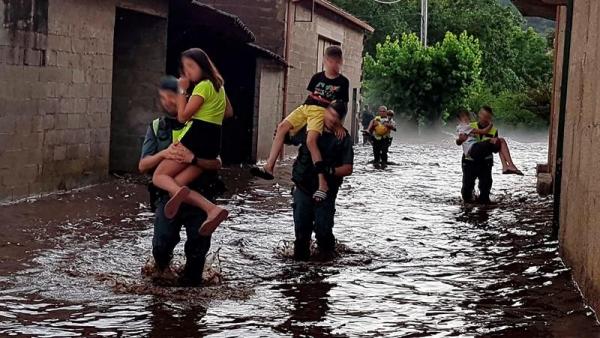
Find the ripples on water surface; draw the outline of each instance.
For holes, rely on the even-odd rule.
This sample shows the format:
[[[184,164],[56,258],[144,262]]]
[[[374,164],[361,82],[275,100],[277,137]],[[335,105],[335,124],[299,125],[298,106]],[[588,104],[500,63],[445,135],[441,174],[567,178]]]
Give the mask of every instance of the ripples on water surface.
[[[524,168],[526,178],[499,175],[499,167],[494,168],[494,194],[500,205],[494,208],[464,207],[460,202],[460,149],[447,141],[426,144],[395,144],[390,158],[397,163],[382,172],[367,164],[371,150],[357,145],[355,171],[339,193],[335,233],[340,242],[340,256],[333,262],[296,263],[285,257],[282,240],[292,240],[293,232],[288,184],[268,186],[251,183],[228,201],[232,214],[232,220],[217,231],[213,239],[213,249],[219,249],[225,283],[197,290],[152,288],[140,278],[140,268],[149,255],[152,235],[151,216],[141,210],[110,231],[103,231],[107,220],[64,224],[64,236],[56,239],[55,249],[40,252],[31,268],[0,278],[0,336],[16,335],[50,337],[89,336],[220,337],[285,336],[346,337],[357,336],[439,337],[443,336],[576,337],[596,337],[599,331],[591,311],[585,307],[557,253],[557,242],[550,239],[551,201],[535,195],[534,164],[544,162],[547,152],[545,143],[510,143],[516,162]],[[175,254],[183,255],[180,245]],[[139,225],[127,226],[128,221]]]

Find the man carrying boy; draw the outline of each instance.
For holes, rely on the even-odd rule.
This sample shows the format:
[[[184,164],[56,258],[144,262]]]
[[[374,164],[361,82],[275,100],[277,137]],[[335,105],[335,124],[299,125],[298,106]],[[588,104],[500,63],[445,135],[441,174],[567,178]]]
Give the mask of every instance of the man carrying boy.
[[[322,158],[316,142],[323,131],[323,123],[325,109],[336,100],[347,104],[349,97],[349,80],[340,73],[340,69],[343,63],[342,49],[338,46],[330,46],[325,50],[324,63],[325,70],[314,75],[310,81],[307,88],[309,94],[303,105],[294,110],[278,127],[266,165],[261,168],[257,167],[251,168],[251,173],[255,176],[270,180],[272,181],[275,164],[283,147],[285,138],[288,133],[297,134],[305,125],[308,133],[306,143],[318,174],[319,182],[318,188],[311,197],[317,201],[322,201],[327,199],[329,189],[325,175]],[[336,135],[341,138],[346,133],[342,125],[336,127]]]
[[[186,263],[183,274],[179,280],[179,284],[185,286],[197,286],[201,284],[205,258],[211,243],[211,236],[200,236],[198,230],[206,219],[206,213],[198,208],[184,204],[174,218],[168,219],[164,213],[164,206],[170,197],[167,192],[160,190],[151,184],[149,188],[150,192],[151,206],[155,212],[154,231],[152,252],[155,262],[157,271],[154,277],[156,283],[173,283],[176,276],[169,267],[174,248],[180,240],[179,232],[184,225],[186,229],[187,239],[185,246]],[[178,86],[177,79],[173,77],[164,77],[161,82],[159,88],[160,102],[166,116],[155,119],[148,128],[142,149],[141,159],[138,166],[141,173],[151,173],[163,159],[167,158],[181,162],[190,163],[196,158],[193,153],[180,144],[172,145],[173,133],[184,126],[177,121],[177,107],[176,103]],[[189,187],[199,192],[209,199],[213,199],[219,189],[220,182],[217,177],[216,172],[221,166],[220,160],[200,160],[203,167],[207,166],[214,171],[205,172],[194,182]]]
[[[333,232],[336,196],[345,176],[351,175],[353,170],[353,142],[347,130],[341,140],[334,133],[337,127],[343,120],[347,112],[347,107],[344,103],[337,101],[330,105],[325,112],[323,133],[318,140],[318,145],[323,158],[323,166],[328,185],[330,190],[326,198],[318,203],[313,200],[312,195],[318,188],[318,176],[319,171],[313,163],[307,145],[303,144],[299,149],[297,157],[293,165],[292,179],[295,184],[293,192],[293,212],[295,231],[294,258],[301,260],[308,260],[310,256],[310,245],[312,233],[314,230],[320,254],[333,255],[335,247],[335,239]],[[296,144],[301,142],[302,137],[295,137],[287,143]]]

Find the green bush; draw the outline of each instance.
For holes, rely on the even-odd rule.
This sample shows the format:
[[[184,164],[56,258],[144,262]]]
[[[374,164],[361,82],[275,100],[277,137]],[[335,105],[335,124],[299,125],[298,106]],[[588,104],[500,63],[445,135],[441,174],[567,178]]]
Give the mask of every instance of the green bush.
[[[443,40],[430,47],[424,47],[415,34],[403,34],[401,40],[393,40],[388,37],[384,43],[377,45],[376,53],[374,57],[367,54],[364,65],[365,75],[364,84],[368,101],[373,104],[384,102],[398,110],[406,113],[411,120],[417,121],[419,125],[430,124],[439,124],[446,106],[462,102],[479,84],[479,75],[481,71],[481,52],[478,41],[465,33],[458,36],[448,32]]]
[[[528,108],[535,105],[527,93],[522,92],[506,91],[499,94],[492,94],[491,90],[487,89],[483,89],[467,100],[467,107],[473,111],[477,111],[482,105],[490,105],[493,109],[496,123],[500,124],[513,126],[519,128],[540,128],[546,126],[547,122]]]

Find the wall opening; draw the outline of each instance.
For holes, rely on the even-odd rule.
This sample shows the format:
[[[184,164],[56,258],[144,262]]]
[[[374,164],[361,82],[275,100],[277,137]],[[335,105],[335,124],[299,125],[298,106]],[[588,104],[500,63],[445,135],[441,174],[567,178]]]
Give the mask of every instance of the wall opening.
[[[164,75],[166,60],[166,41],[167,19],[117,7],[114,36],[112,91],[111,117],[110,158],[110,172],[131,172],[136,171],[141,147],[146,129],[152,119],[159,115],[156,88],[160,78]]]
[[[218,22],[202,16],[202,11],[190,13],[187,7],[181,5],[177,2],[171,2],[169,13],[167,73],[175,76],[179,75],[181,53],[190,48],[201,48],[208,54],[219,70],[224,78],[226,91],[234,110],[235,118],[224,121],[223,128],[221,159],[226,164],[248,163],[252,161],[252,148],[253,142],[255,86],[256,80],[256,56],[249,49],[245,42],[235,40],[231,35],[235,28],[228,25],[228,21]]]

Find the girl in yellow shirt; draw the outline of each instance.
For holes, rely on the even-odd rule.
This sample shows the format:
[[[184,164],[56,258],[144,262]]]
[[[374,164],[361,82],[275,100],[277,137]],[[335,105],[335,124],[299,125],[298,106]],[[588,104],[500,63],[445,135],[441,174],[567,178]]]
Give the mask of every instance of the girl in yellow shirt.
[[[222,122],[225,117],[233,116],[233,110],[225,92],[224,81],[218,70],[204,51],[198,48],[192,48],[182,53],[182,74],[178,82],[179,90],[177,101],[178,112],[177,119],[186,126],[174,134],[172,147],[176,147],[180,143],[193,152],[195,156],[190,163],[182,163],[169,159],[163,159],[155,171],[153,177],[153,182],[155,186],[168,192],[172,197],[165,206],[165,215],[169,218],[175,217],[182,203],[187,203],[200,208],[207,213],[207,218],[200,228],[201,235],[210,235],[228,216],[228,211],[214,204],[198,193],[185,187],[202,173],[203,168],[197,165],[200,159],[216,159],[220,154]],[[195,84],[188,99],[188,93],[191,83]]]

